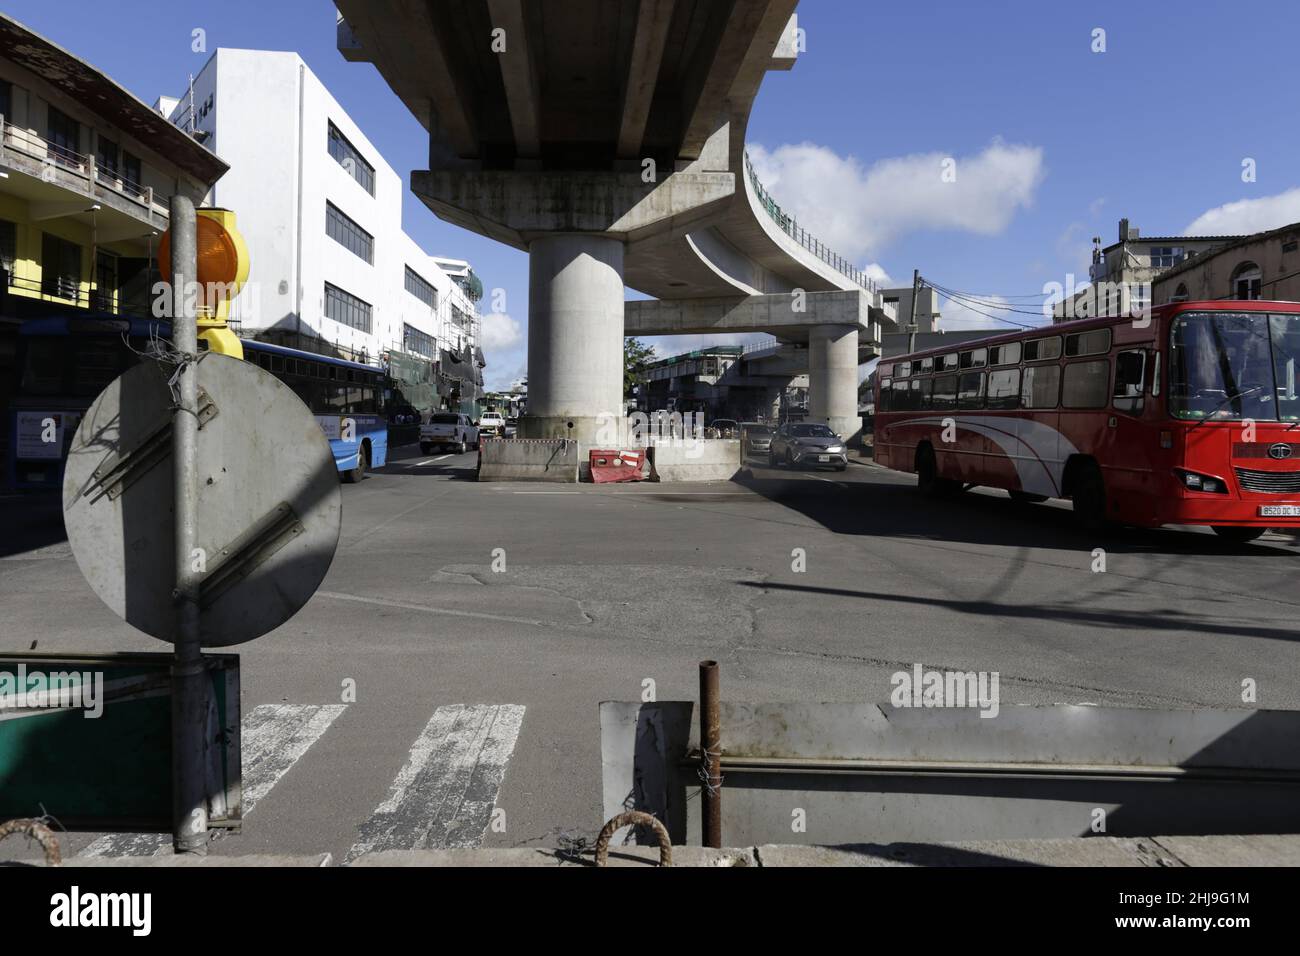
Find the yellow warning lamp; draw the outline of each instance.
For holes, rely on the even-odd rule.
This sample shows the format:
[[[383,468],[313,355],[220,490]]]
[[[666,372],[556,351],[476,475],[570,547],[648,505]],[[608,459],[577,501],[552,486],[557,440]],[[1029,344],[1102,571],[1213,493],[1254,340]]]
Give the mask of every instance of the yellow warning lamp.
[[[197,326],[199,339],[207,342],[210,351],[243,359],[243,350],[238,338],[227,326],[230,302],[246,282],[250,264],[247,248],[236,226],[236,214],[230,210],[217,208],[196,209],[196,280],[199,286]],[[169,228],[161,238],[158,249],[158,263],[162,281],[171,283],[170,234]]]

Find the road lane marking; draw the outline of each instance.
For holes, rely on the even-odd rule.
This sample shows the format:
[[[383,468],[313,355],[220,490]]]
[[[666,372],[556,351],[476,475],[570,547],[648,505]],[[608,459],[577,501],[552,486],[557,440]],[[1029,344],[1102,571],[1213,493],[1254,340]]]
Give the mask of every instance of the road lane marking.
[[[478,847],[486,833],[510,757],[513,753],[525,711],[522,705],[457,704],[438,707],[410,750],[408,758],[372,816],[359,829],[358,839],[345,857],[350,862],[368,851]]]
[[[258,803],[328,729],[335,719],[346,709],[346,705],[311,705],[278,704],[257,706],[244,718],[241,735],[242,765],[242,814],[245,818]],[[144,834],[108,834],[98,837],[77,856],[117,857],[161,855],[171,852],[171,835],[148,833]]]

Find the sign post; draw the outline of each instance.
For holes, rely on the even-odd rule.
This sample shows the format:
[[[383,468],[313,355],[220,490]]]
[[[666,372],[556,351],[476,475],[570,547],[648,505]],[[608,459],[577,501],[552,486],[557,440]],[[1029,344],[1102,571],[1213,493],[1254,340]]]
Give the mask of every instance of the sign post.
[[[173,195],[170,204],[171,305],[174,346],[179,354],[173,389],[177,402],[173,417],[173,476],[175,487],[175,537],[177,632],[172,670],[173,792],[173,852],[206,855],[208,826],[205,781],[205,728],[207,709],[206,686],[200,639],[198,574],[194,571],[197,521],[197,483],[196,450],[198,430],[197,319],[195,298],[190,295],[191,284],[196,285],[196,215],[192,200],[182,195]]]

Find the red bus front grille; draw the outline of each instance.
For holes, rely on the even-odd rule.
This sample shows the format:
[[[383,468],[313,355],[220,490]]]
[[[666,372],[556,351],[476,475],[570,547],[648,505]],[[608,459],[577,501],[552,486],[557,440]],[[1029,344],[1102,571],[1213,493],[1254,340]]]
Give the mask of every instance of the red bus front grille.
[[[1256,493],[1283,494],[1300,493],[1300,471],[1288,471],[1274,472],[1235,468],[1238,482],[1243,489]]]
[[[1270,450],[1278,445],[1286,444],[1291,453],[1290,457],[1300,460],[1300,444],[1275,442],[1271,443],[1265,442],[1257,442],[1253,443],[1233,443],[1233,457],[1240,459],[1267,459],[1275,457],[1270,454]]]

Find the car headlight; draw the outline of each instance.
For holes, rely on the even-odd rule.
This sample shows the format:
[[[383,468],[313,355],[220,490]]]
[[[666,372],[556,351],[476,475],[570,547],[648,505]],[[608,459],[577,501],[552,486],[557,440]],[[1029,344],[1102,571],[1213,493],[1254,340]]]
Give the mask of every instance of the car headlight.
[[[834,446],[830,446],[825,450],[829,453],[843,453],[845,448],[841,445],[836,445]]]

